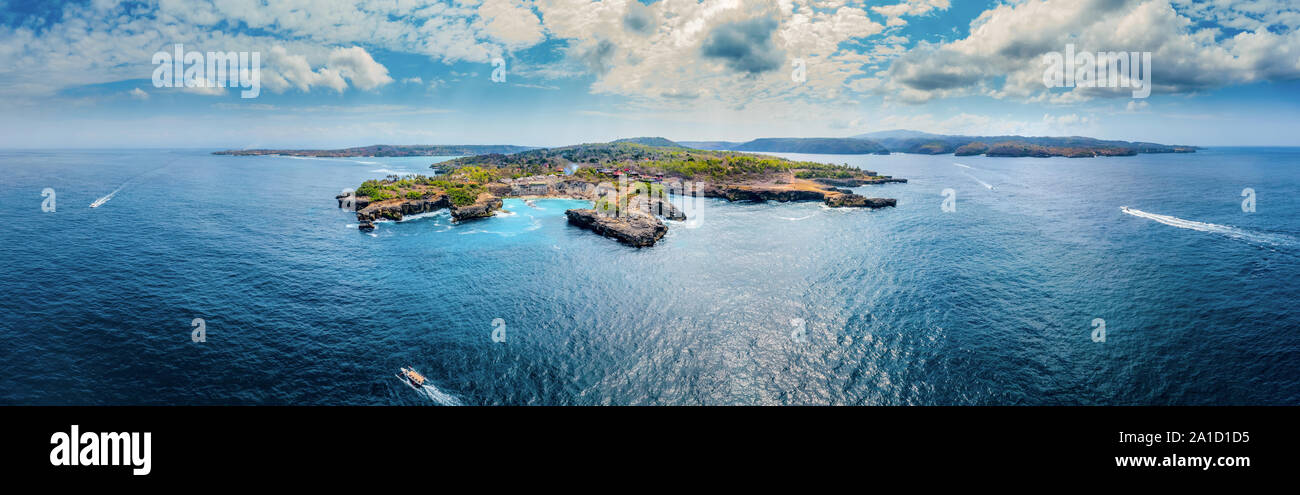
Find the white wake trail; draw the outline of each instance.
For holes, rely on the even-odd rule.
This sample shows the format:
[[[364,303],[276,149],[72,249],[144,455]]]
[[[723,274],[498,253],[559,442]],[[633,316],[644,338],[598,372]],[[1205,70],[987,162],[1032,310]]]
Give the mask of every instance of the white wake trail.
[[[967,165],[959,163],[953,162],[953,165],[960,167],[962,167],[968,169],[974,169],[968,165]]]
[[[1297,244],[1297,239],[1286,235],[1256,232],[1235,227],[1194,221],[1171,216],[1151,213],[1127,207],[1121,207],[1122,212],[1138,217],[1153,220],[1160,223],[1180,228],[1218,234],[1250,242],[1279,246],[1292,246]]]
[[[993,190],[994,186],[983,181],[969,173],[963,171],[962,173],[971,178],[989,190]]]
[[[435,403],[442,406],[462,406],[463,404],[459,399],[452,395],[442,391],[432,385],[426,384],[422,386],[422,392],[431,400]]]
[[[88,206],[91,208],[96,208],[106,203],[122,190],[139,179],[145,176],[166,168],[176,161],[172,160],[171,162],[159,167],[139,174],[131,178],[124,182],[117,188],[108,194],[97,199]]]
[[[103,205],[110,200],[120,191],[127,185],[125,183],[119,187],[108,194],[95,200],[95,201],[90,204],[90,208],[96,208]]]

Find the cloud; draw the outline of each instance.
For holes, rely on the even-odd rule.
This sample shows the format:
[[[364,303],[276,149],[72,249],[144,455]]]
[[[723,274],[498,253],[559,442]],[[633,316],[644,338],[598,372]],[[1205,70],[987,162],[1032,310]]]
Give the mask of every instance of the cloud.
[[[732,70],[752,74],[775,70],[783,65],[784,54],[772,44],[772,35],[778,24],[776,20],[768,18],[758,18],[748,20],[732,22],[717,26],[710,33],[701,47],[702,53],[705,57],[720,59]]]
[[[649,8],[637,1],[631,1],[627,3],[626,12],[623,17],[623,25],[628,31],[643,35],[652,33],[655,29],[655,21],[653,12]]]
[[[484,27],[484,31],[494,39],[503,43],[507,49],[517,49],[534,45],[544,40],[545,36],[541,22],[525,2],[517,0],[485,0],[477,9],[477,13]]]
[[[354,46],[350,48],[342,48],[334,50],[330,55],[328,64],[331,69],[339,70],[340,76],[349,79],[355,87],[362,90],[370,90],[393,82],[386,67],[376,62],[363,48]]]
[[[149,99],[150,95],[145,91],[140,88],[134,88],[128,92],[129,96],[136,99],[145,100]]]
[[[262,69],[262,83],[275,92],[282,92],[290,88],[309,93],[313,88],[325,88],[341,93],[347,89],[349,80],[358,90],[372,90],[393,82],[386,68],[377,62],[361,47],[337,48],[330,52],[326,65],[314,70],[305,56],[290,54],[283,46],[276,46],[271,48],[267,58],[267,67]]]
[[[1076,103],[1096,98],[1132,96],[1128,88],[1080,88],[1050,91],[1042,81],[1044,53],[1063,52],[1069,43],[1081,52],[1152,52],[1152,78],[1154,93],[1172,94],[1197,92],[1234,84],[1300,79],[1300,31],[1290,28],[1265,28],[1228,35],[1184,15],[1195,11],[1180,11],[1164,0],[1029,0],[990,8],[971,23],[970,36],[944,44],[921,44],[893,62],[879,91],[889,99],[917,103],[945,97],[978,94],[1001,98],[1058,103]],[[1224,2],[1218,2],[1212,11],[1224,17],[1236,7],[1276,13],[1281,7],[1260,7],[1264,2]],[[1242,18],[1255,18],[1243,11]]]
[[[871,8],[872,11],[888,17],[887,26],[899,26],[906,25],[906,21],[901,18],[904,16],[919,16],[928,14],[934,10],[945,10],[949,8],[950,4],[949,0],[908,0],[901,3],[884,6],[876,6]]]

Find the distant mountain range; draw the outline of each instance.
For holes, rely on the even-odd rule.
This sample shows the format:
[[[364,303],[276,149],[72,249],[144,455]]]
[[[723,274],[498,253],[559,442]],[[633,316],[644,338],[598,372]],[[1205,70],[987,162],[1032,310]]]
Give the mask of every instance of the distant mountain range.
[[[1031,137],[1010,135],[996,136],[966,136],[934,134],[909,130],[892,130],[858,135],[846,138],[766,138],[743,142],[713,141],[683,141],[678,144],[697,149],[760,152],[783,152],[825,154],[886,154],[893,152],[924,154],[955,154],[959,156],[981,155],[1011,157],[1037,157],[1060,156],[1071,157],[1128,156],[1144,153],[1194,152],[1197,148],[1193,146],[1167,145],[1155,143],[1106,140],[1078,136],[1062,137]]]
[[[839,138],[762,138],[744,142],[720,141],[674,141],[661,137],[638,137],[619,139],[610,143],[635,144],[659,148],[675,148],[717,151],[802,153],[811,154],[888,154],[892,152],[920,154],[953,154],[959,156],[983,155],[998,157],[1058,157],[1132,156],[1141,153],[1189,153],[1198,150],[1195,146],[1167,145],[1155,143],[1106,140],[1076,136],[1063,137],[989,136],[942,135],[909,130],[892,130]],[[217,151],[217,155],[277,155],[323,157],[354,157],[363,156],[386,157],[510,154],[539,149],[535,147],[507,145],[373,145],[364,147],[329,150],[300,150],[266,149]]]

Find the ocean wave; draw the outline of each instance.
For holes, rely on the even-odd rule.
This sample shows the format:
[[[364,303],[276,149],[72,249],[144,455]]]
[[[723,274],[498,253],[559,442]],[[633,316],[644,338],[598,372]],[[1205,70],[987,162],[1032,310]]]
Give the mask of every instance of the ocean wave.
[[[1121,212],[1134,216],[1149,219],[1163,224],[1181,228],[1217,234],[1249,242],[1277,246],[1293,246],[1297,244],[1297,239],[1287,235],[1258,232],[1230,226],[1188,220],[1172,216],[1151,213],[1127,207],[1121,207]]]
[[[403,216],[405,217],[397,223],[403,223],[427,218],[431,218],[443,216],[450,216],[449,212],[445,210],[439,210],[437,211],[420,213]]]

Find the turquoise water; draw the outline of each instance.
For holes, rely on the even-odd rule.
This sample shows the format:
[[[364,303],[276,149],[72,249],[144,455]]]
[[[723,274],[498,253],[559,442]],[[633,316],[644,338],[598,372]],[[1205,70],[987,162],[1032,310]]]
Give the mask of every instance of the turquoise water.
[[[1300,149],[1211,149],[1196,154],[1087,159],[1011,159],[941,156],[785,156],[850,164],[910,179],[909,183],[862,187],[860,194],[899,198],[897,209],[829,210],[817,204],[732,204],[706,199],[653,248],[632,249],[568,225],[562,212],[585,203],[571,200],[506,201],[505,216],[453,225],[444,213],[379,226],[373,234],[358,233],[354,215],[336,208],[333,196],[365,179],[403,172],[426,173],[430,158],[307,159],[212,156],[206,150],[0,151],[0,220],[5,226],[0,306],[0,403],[17,404],[1300,404],[1300,221]],[[393,376],[407,364],[427,375],[435,390],[414,391]],[[56,190],[56,212],[41,212],[42,188]],[[191,342],[192,319],[205,319],[207,342]],[[1257,212],[1240,210],[1245,187],[1257,192]],[[1106,342],[1090,339],[1096,317],[1106,321]],[[955,192],[956,211],[943,211],[944,188]],[[117,189],[99,209],[87,205]]]

